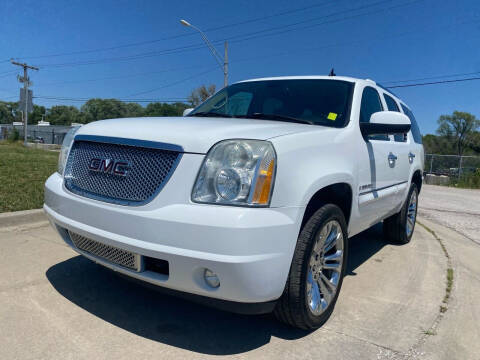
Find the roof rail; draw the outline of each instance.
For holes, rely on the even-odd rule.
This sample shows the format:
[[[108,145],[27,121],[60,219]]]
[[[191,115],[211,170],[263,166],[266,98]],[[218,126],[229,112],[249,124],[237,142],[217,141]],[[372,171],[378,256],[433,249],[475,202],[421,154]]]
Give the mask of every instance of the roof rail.
[[[399,98],[395,93],[386,87],[382,85],[377,83],[377,86],[389,93],[398,98]]]

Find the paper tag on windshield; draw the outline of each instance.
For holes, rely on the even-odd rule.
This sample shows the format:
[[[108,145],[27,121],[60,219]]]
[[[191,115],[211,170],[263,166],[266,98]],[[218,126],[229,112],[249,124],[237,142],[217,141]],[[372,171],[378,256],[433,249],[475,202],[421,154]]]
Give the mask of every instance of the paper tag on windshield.
[[[334,121],[336,120],[337,116],[337,114],[332,112],[330,112],[327,117],[327,119]]]

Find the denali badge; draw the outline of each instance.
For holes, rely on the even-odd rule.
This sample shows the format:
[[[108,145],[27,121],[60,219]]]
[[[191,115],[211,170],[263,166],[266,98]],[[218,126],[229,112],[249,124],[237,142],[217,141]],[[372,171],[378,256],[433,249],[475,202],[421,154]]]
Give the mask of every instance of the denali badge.
[[[94,158],[90,160],[88,168],[91,171],[98,172],[106,174],[111,174],[121,176],[126,176],[130,167],[130,163],[126,161],[120,160],[106,159]]]

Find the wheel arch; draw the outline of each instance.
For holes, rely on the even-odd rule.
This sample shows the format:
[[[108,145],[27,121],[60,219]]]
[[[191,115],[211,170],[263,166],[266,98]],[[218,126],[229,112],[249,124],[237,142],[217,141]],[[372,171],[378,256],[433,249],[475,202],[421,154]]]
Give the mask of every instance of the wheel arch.
[[[418,191],[419,194],[422,186],[422,174],[421,170],[415,170],[412,176],[411,183],[412,183],[416,184]]]
[[[302,228],[311,215],[322,206],[329,203],[336,205],[341,209],[344,214],[347,225],[348,226],[352,210],[353,194],[351,185],[346,182],[338,182],[323,187],[315,192],[310,198],[306,206],[301,225]]]

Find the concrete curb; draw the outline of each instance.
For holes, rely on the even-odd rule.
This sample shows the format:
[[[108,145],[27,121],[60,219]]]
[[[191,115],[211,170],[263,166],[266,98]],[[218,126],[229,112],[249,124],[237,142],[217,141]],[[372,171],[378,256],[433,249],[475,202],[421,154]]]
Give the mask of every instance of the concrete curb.
[[[33,223],[38,222],[47,221],[47,218],[45,214],[43,209],[34,209],[32,210],[18,211],[16,212],[0,213],[0,228],[4,227],[8,227],[22,225],[29,223]]]

